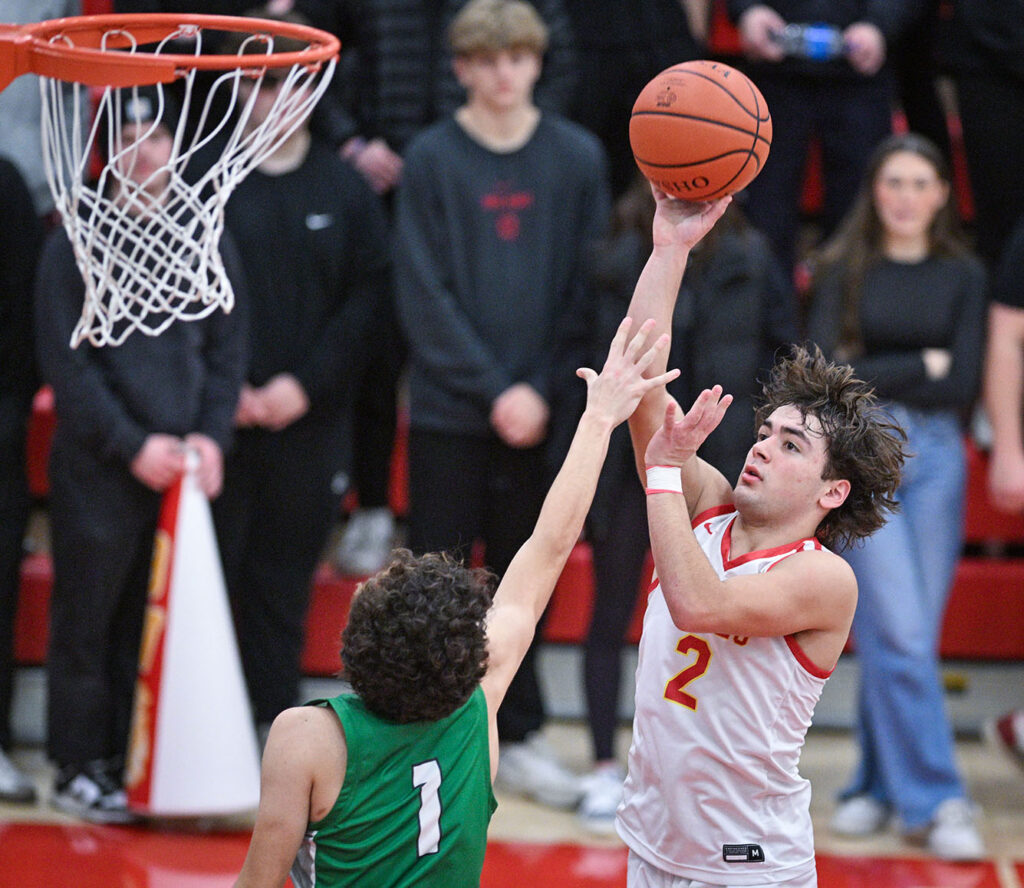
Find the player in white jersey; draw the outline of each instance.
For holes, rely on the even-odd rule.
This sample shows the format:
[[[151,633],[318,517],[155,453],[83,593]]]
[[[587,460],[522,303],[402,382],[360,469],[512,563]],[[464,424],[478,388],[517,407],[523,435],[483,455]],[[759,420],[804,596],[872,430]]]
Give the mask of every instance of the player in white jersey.
[[[850,368],[797,348],[775,366],[756,417],[757,436],[735,487],[695,454],[732,402],[718,386],[703,392],[685,415],[663,387],[649,391],[629,422],[639,469],[647,484],[650,533],[656,571],[643,628],[636,679],[636,711],[624,800],[618,811],[617,829],[630,848],[629,888],[780,885],[808,888],[816,884],[808,784],[798,773],[798,759],[817,699],[845,644],[857,601],[856,579],[846,563],[826,547],[849,545],[880,527],[893,502],[905,456],[902,431],[878,408],[870,388],[852,376]],[[652,254],[638,281],[629,315],[657,320],[653,333],[668,332],[689,250],[721,213],[729,200],[690,205],[657,191]]]

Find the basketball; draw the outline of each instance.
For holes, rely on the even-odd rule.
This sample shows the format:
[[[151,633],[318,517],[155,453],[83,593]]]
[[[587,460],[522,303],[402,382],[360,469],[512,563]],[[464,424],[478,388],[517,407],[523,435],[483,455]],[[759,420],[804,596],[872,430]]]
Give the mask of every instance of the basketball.
[[[742,72],[719,62],[699,60],[674,65],[655,76],[639,93],[631,113],[629,135],[633,155],[643,175],[655,185],[670,195],[687,200],[713,200],[736,192],[748,185],[761,170],[768,156],[772,137],[772,122],[765,100],[755,84]]]

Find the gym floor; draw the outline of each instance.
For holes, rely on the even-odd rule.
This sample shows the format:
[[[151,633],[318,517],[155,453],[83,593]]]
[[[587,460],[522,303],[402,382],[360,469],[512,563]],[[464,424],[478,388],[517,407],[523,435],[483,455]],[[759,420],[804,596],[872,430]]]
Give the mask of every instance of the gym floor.
[[[132,827],[97,827],[58,814],[43,801],[33,806],[0,805],[0,885],[31,888],[230,888],[245,856],[251,819],[245,816],[221,821],[156,822]],[[812,815],[815,822],[820,888],[1024,888],[1024,773],[1001,753],[972,738],[958,740],[958,756],[973,796],[983,811],[981,825],[990,858],[979,864],[940,863],[891,832],[861,841],[839,840],[827,828],[835,794],[853,766],[856,751],[848,730],[811,729],[800,768],[813,785]],[[493,820],[482,886],[488,888],[529,885],[536,888],[620,888],[625,885],[626,850],[617,838],[595,838],[581,829],[572,813],[551,810],[515,797],[499,795],[499,807]],[[569,765],[582,772],[587,768],[588,741],[583,723],[572,718],[549,722],[547,737]],[[39,747],[24,747],[14,751],[14,760],[36,777],[43,800],[48,792],[52,773]],[[623,754],[629,742],[628,727],[622,727],[619,740]]]

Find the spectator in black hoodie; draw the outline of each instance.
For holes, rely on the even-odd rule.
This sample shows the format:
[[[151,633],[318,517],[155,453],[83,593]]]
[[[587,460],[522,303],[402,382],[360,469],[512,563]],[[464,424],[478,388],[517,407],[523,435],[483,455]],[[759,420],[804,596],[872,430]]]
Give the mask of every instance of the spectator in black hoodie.
[[[70,346],[72,331],[82,311],[84,283],[64,229],[56,229],[44,245],[36,288],[36,348],[43,379],[54,387],[57,422],[50,458],[50,522],[54,571],[48,657],[48,753],[58,767],[52,801],[58,808],[96,822],[122,822],[128,819],[122,772],[128,739],[153,543],[163,493],[183,472],[188,447],[199,455],[198,481],[206,495],[214,499],[221,489],[223,454],[228,445],[245,362],[244,296],[237,262],[229,241],[221,239],[221,251],[239,301],[231,315],[217,311],[202,320],[172,323],[160,336],[129,335],[119,347]],[[175,116],[168,96],[160,123],[156,88],[140,87],[122,104],[120,138],[126,147],[121,192],[107,196],[135,208],[133,214],[159,213],[166,198]]]

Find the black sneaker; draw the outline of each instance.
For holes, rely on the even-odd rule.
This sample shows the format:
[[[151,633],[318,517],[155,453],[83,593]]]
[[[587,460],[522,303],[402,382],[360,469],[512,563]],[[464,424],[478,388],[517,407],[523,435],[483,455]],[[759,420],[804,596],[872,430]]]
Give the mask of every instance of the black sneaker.
[[[75,765],[66,766],[58,772],[51,800],[52,805],[62,811],[90,822],[107,824],[135,822],[136,818],[128,809],[126,793],[121,785],[111,774],[109,764],[99,759],[81,766]]]

